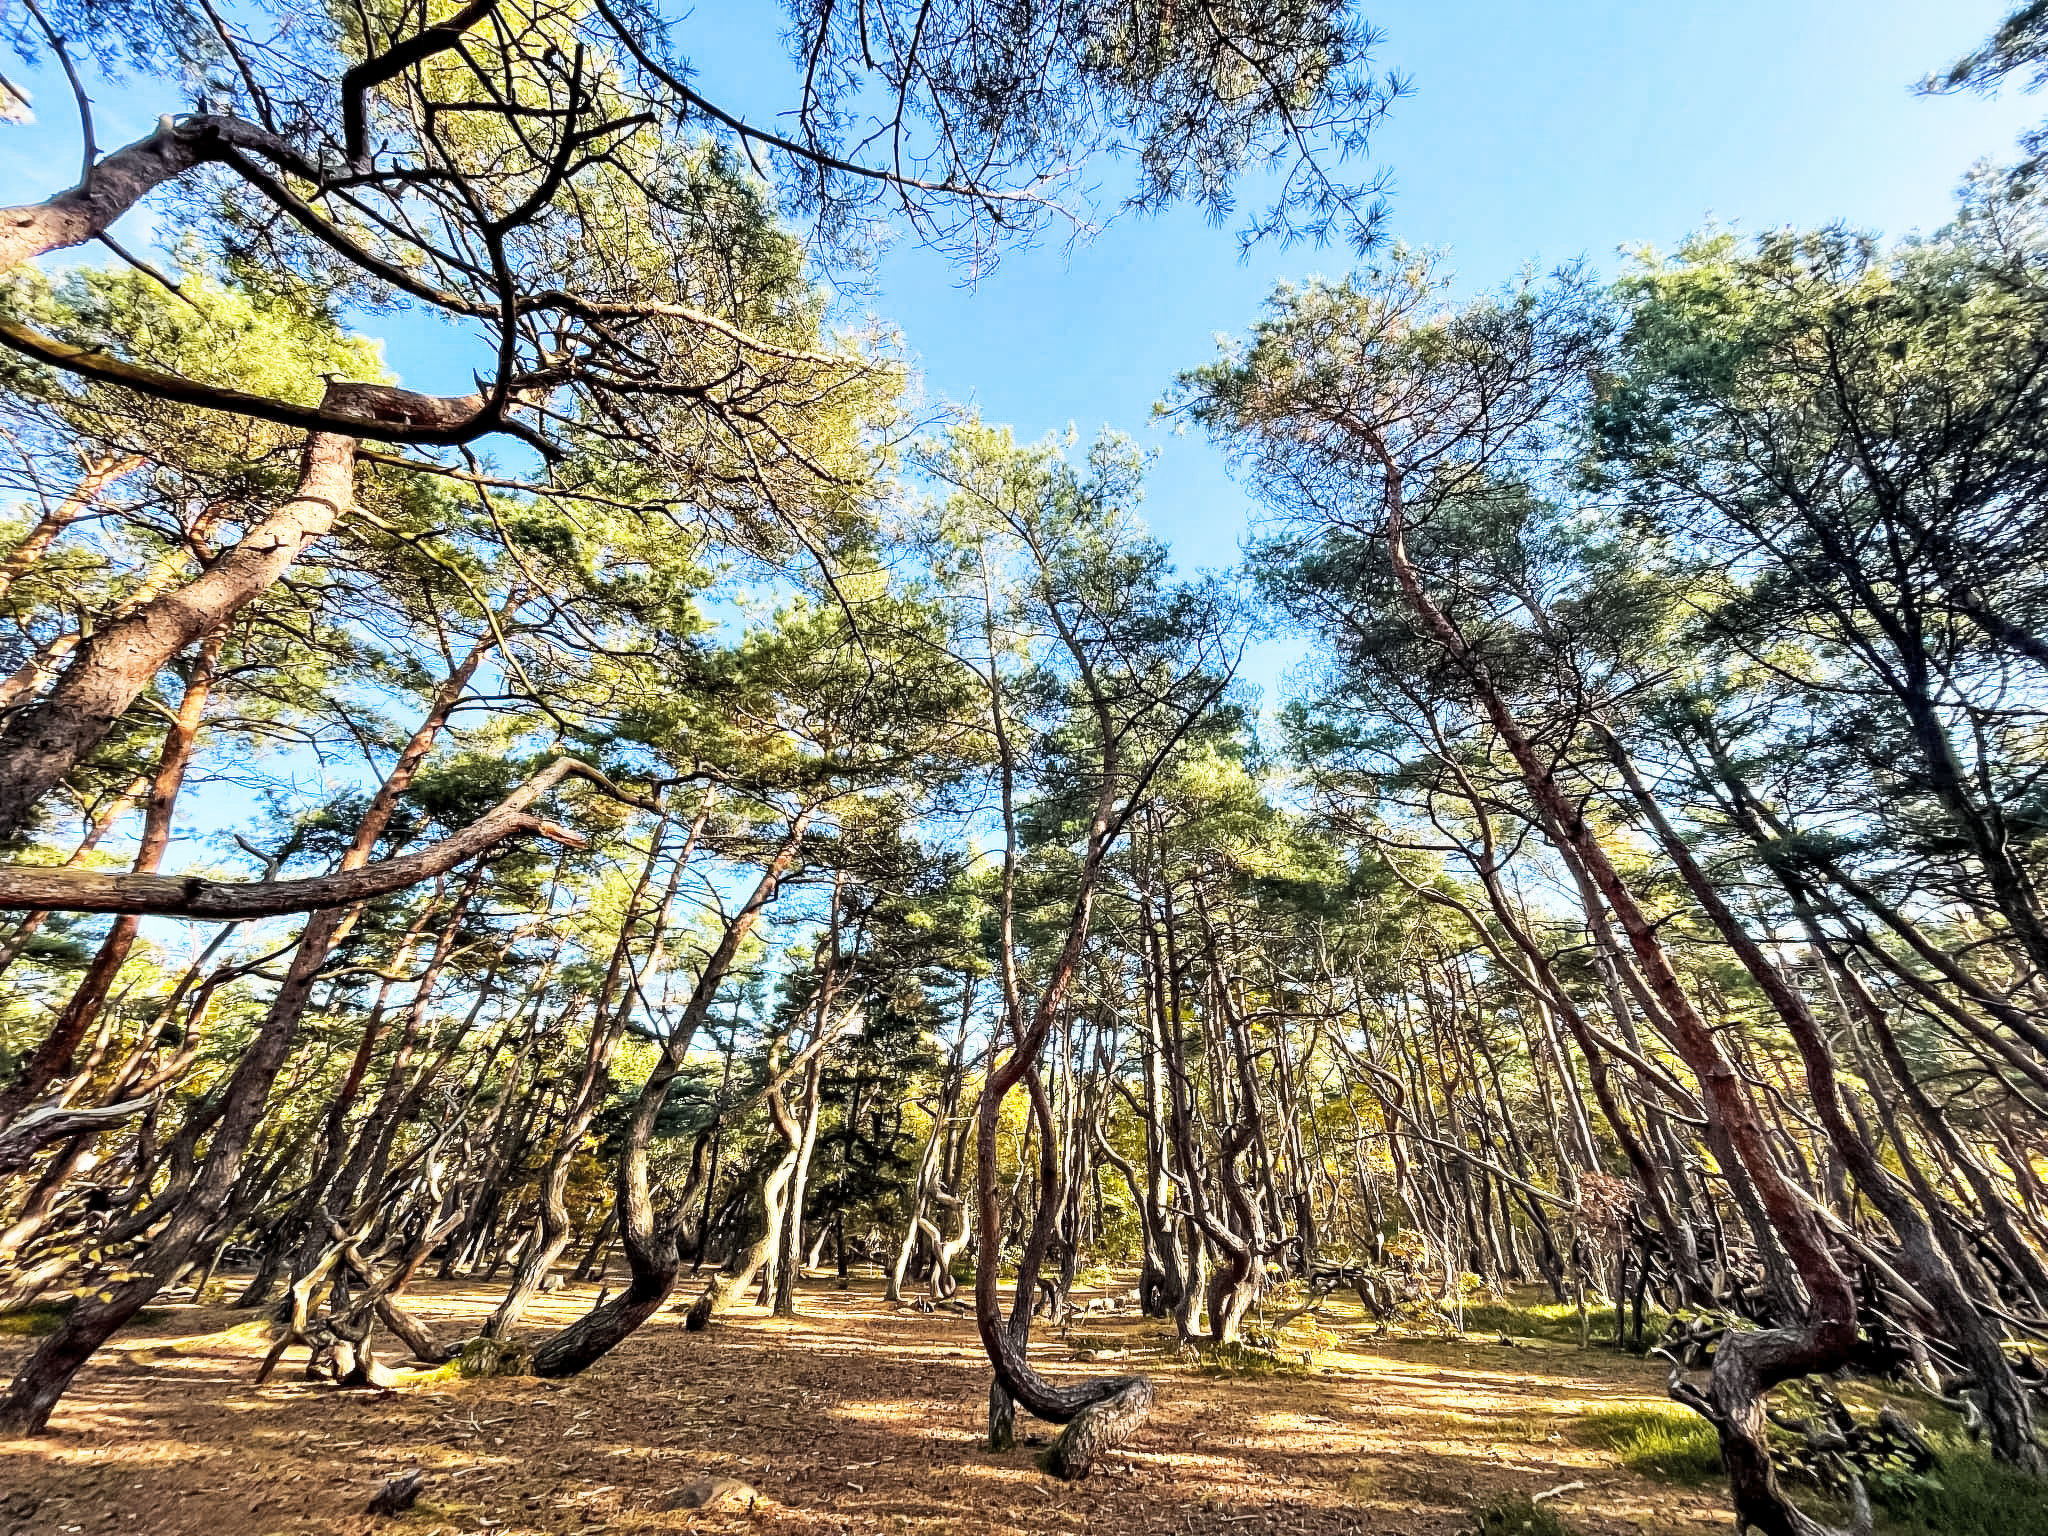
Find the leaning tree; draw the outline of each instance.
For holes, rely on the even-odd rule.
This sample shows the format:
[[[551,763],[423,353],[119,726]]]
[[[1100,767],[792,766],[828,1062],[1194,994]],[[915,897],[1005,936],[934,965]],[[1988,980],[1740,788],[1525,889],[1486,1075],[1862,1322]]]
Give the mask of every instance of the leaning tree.
[[[1276,172],[1276,197],[1247,232],[1373,235],[1380,211],[1375,190],[1333,176],[1400,87],[1369,70],[1370,31],[1338,3],[1204,7],[1197,15],[1095,4],[795,6],[791,33],[803,83],[791,119],[771,132],[707,94],[653,8],[621,0],[533,7],[390,5],[326,14],[86,2],[28,8],[14,35],[24,53],[57,61],[74,85],[83,150],[77,185],[0,215],[0,268],[95,242],[171,286],[114,233],[123,215],[160,193],[207,262],[317,311],[365,320],[401,311],[425,317],[468,359],[471,389],[437,396],[375,378],[328,377],[320,389],[235,387],[181,369],[138,337],[74,314],[52,324],[23,304],[0,316],[0,343],[42,370],[50,388],[122,392],[301,434],[294,483],[221,530],[203,562],[67,647],[65,665],[0,723],[0,832],[14,837],[168,668],[359,517],[359,480],[369,464],[542,498],[596,497],[778,559],[798,554],[830,573],[840,529],[861,511],[874,468],[865,432],[888,408],[898,371],[878,346],[832,336],[809,258],[847,251],[883,214],[978,261],[1056,218],[1086,222],[1085,169],[1096,155],[1129,152],[1133,169],[1116,204],[1142,210],[1193,197],[1220,215],[1247,167]],[[223,896],[277,911],[318,909],[223,1096],[197,1172],[162,1217],[137,1275],[74,1313],[27,1365],[0,1412],[9,1426],[37,1431],[82,1361],[183,1264],[220,1217],[321,969],[366,899],[443,871],[537,822],[529,808],[577,765],[559,764],[419,862],[372,860],[383,832],[470,680],[454,667],[325,884],[230,893],[43,882],[12,897],[28,908],[205,915]],[[102,154],[83,77],[93,64],[156,84],[170,109],[146,138]],[[809,221],[809,252],[777,223],[784,214]],[[478,458],[492,447],[514,461],[504,473]]]

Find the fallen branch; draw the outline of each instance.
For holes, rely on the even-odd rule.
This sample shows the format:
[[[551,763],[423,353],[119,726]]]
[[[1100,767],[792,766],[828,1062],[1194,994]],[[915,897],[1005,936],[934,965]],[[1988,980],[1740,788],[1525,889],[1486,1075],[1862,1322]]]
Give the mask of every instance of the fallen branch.
[[[1275,1318],[1270,1325],[1276,1333],[1300,1318],[1317,1314],[1335,1290],[1337,1282],[1333,1276],[1327,1284],[1317,1284],[1312,1290],[1311,1296],[1307,1301]]]

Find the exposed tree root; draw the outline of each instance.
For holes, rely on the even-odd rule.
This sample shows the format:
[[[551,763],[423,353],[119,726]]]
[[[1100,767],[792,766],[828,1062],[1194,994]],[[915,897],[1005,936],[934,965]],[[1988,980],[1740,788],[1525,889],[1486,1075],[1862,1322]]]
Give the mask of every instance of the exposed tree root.
[[[1052,1475],[1069,1481],[1087,1477],[1097,1456],[1125,1442],[1148,1418],[1155,1401],[1153,1385],[1147,1377],[1114,1378],[1090,1385],[1107,1391],[1105,1395],[1078,1412],[1038,1460],[1040,1468]]]

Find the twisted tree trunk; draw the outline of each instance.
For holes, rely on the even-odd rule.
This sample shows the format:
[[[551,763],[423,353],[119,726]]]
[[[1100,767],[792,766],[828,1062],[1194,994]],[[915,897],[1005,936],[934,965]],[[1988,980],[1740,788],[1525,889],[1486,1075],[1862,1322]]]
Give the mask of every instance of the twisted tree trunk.
[[[290,964],[257,1031],[215,1107],[218,1118],[204,1160],[187,1190],[166,1193],[168,1220],[149,1245],[134,1275],[79,1305],[26,1363],[0,1403],[0,1433],[35,1434],[45,1429],[49,1415],[85,1361],[163,1287],[183,1272],[222,1216],[241,1177],[249,1143],[262,1118],[273,1085],[288,1056],[319,972],[361,909],[331,908],[314,913],[304,926]],[[464,688],[444,687],[369,803],[340,865],[345,872],[364,866]],[[319,456],[308,451],[309,475]],[[343,456],[352,467],[353,444]],[[195,1116],[193,1145],[200,1132]]]

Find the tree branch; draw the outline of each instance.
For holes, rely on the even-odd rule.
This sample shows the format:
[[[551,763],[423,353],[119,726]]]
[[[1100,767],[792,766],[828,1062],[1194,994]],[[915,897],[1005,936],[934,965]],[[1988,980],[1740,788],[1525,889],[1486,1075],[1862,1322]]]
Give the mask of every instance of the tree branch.
[[[0,907],[170,916],[217,921],[236,921],[352,905],[403,890],[446,872],[519,833],[533,833],[570,847],[587,847],[587,838],[530,812],[528,806],[571,776],[590,780],[609,796],[642,809],[656,809],[655,803],[617,787],[599,771],[575,759],[562,758],[526,782],[475,823],[416,853],[322,876],[280,881],[226,882],[187,877],[103,873],[63,867],[0,866]]]
[[[345,153],[352,169],[362,170],[370,158],[368,139],[368,96],[371,91],[435,54],[455,48],[463,35],[494,10],[499,0],[472,0],[444,21],[428,27],[399,42],[380,55],[369,57],[345,71],[341,83]]]

